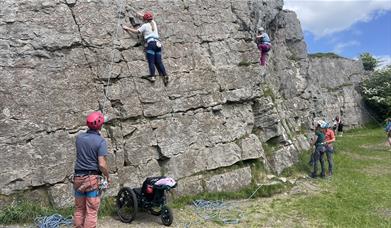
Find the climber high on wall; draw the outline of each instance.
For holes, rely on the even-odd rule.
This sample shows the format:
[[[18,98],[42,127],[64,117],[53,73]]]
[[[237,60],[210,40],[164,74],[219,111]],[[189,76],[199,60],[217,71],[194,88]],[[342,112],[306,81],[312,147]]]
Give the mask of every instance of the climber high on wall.
[[[258,32],[256,37],[256,41],[258,48],[261,53],[260,54],[260,65],[262,66],[266,65],[266,62],[267,54],[270,50],[271,48],[271,44],[270,39],[268,35],[265,31],[263,27],[259,27],[261,28],[258,28]]]
[[[155,65],[161,77],[163,75],[163,81],[166,86],[168,83],[168,76],[162,61],[162,45],[159,39],[158,29],[156,23],[153,19],[153,15],[151,12],[147,12],[143,14],[139,13],[136,13],[137,16],[143,19],[144,23],[137,29],[133,28],[123,25],[123,29],[129,32],[135,33],[139,33],[143,34],[146,45],[145,52],[146,50],[146,55],[149,67],[149,75],[142,77],[152,82],[156,81],[155,74]]]

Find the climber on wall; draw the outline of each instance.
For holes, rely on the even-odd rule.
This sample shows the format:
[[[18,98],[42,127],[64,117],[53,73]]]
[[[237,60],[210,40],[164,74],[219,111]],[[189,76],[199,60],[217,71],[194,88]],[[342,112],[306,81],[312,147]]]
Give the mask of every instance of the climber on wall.
[[[104,122],[104,115],[100,112],[93,112],[87,116],[86,123],[89,129],[85,132],[80,134],[76,137],[76,160],[74,174],[73,184],[75,199],[74,227],[79,228],[92,228],[97,226],[97,218],[100,202],[100,193],[99,189],[100,181],[100,175],[103,174],[109,184],[110,182],[108,168],[106,162],[106,157],[108,154],[107,144],[105,139],[100,134],[100,130]]]
[[[261,28],[258,28],[258,33],[256,37],[256,41],[258,48],[260,52],[260,65],[262,66],[266,65],[266,62],[267,54],[270,50],[271,48],[271,44],[270,39],[268,35],[265,31],[263,27],[259,27]]]
[[[162,45],[159,39],[158,29],[156,23],[153,19],[153,13],[149,12],[144,13],[146,14],[136,13],[138,17],[143,18],[144,24],[137,29],[131,28],[124,25],[122,26],[124,30],[134,33],[139,33],[143,34],[146,45],[146,55],[149,67],[149,76],[144,76],[143,78],[147,79],[151,82],[154,82],[156,80],[155,75],[155,65],[159,73],[159,75],[163,76],[163,81],[166,86],[168,83],[168,76],[162,61]]]

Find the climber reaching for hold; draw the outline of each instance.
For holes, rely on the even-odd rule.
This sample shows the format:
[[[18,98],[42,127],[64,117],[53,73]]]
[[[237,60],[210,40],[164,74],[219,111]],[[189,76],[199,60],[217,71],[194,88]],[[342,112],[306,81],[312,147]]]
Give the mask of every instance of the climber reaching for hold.
[[[258,48],[260,52],[260,65],[262,66],[266,65],[266,62],[267,54],[270,50],[271,48],[271,44],[270,39],[268,35],[265,31],[263,27],[259,27],[261,28],[258,28],[258,33],[256,37],[256,41]]]
[[[123,29],[129,32],[135,33],[139,33],[143,34],[146,45],[146,57],[148,62],[149,70],[149,76],[142,77],[152,82],[156,81],[155,74],[155,65],[161,77],[163,75],[163,81],[166,86],[168,83],[168,76],[162,61],[162,45],[159,39],[158,29],[156,23],[153,19],[153,15],[151,12],[147,12],[143,14],[139,13],[136,13],[137,16],[143,19],[144,23],[137,29],[133,28],[123,25]]]

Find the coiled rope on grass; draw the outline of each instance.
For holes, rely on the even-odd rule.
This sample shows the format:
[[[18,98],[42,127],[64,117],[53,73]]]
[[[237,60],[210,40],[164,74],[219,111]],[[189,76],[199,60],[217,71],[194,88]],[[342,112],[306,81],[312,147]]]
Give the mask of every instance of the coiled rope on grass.
[[[227,203],[221,200],[211,201],[200,199],[193,201],[193,205],[195,209],[195,213],[201,218],[206,221],[213,221],[218,223],[227,224],[239,224],[243,216],[243,211],[239,210],[238,207],[232,206],[232,203]],[[261,187],[265,186],[262,184],[258,186],[246,200],[250,200],[258,191]],[[190,227],[193,223],[186,223],[184,227],[186,228]]]
[[[196,214],[205,220],[207,220],[221,223],[226,224],[239,224],[240,220],[241,219],[243,214],[241,210],[236,209],[229,204],[222,201],[216,200],[218,201],[212,201],[204,200],[200,199],[202,200],[197,200],[193,201],[193,206],[194,206],[196,210],[195,209]]]
[[[59,214],[52,214],[54,215],[37,217],[35,220],[36,225],[40,228],[59,228],[61,224],[62,225],[71,226],[73,225],[73,221],[72,217],[66,217],[66,218]]]

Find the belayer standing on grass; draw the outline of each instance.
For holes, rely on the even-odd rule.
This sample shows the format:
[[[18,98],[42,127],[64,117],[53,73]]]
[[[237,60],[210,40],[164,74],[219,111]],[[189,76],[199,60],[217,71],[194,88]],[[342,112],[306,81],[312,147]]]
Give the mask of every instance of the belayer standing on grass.
[[[386,125],[385,129],[387,136],[388,142],[391,148],[391,118],[387,118],[386,121]]]
[[[324,145],[328,163],[328,175],[331,176],[332,176],[333,172],[333,158],[334,148],[332,144],[335,140],[335,136],[334,131],[330,129],[330,127],[328,123],[326,123],[324,128],[322,128],[323,134],[325,134],[325,138]]]
[[[325,135],[321,129],[327,127],[325,122],[321,121],[319,121],[315,129],[315,136],[312,140],[311,145],[316,147],[313,153],[313,161],[312,163],[313,167],[313,171],[311,174],[312,179],[317,177],[317,165],[318,161],[320,162],[321,166],[321,177],[325,177],[324,160],[323,156],[324,156],[325,149],[324,145]]]
[[[143,78],[147,79],[151,82],[154,82],[156,80],[155,75],[155,65],[161,77],[163,75],[163,81],[166,86],[168,82],[168,76],[162,61],[162,45],[159,39],[159,35],[157,25],[153,18],[153,13],[149,12],[144,13],[146,14],[136,13],[138,17],[142,18],[144,22],[138,29],[131,28],[124,25],[122,26],[124,30],[134,33],[139,33],[143,34],[146,45],[146,57],[148,62],[149,70],[149,76],[144,76]]]
[[[76,137],[76,159],[73,184],[75,199],[74,227],[79,228],[95,228],[97,225],[97,219],[100,202],[100,193],[99,186],[102,172],[108,183],[110,183],[108,168],[106,162],[106,157],[108,154],[107,144],[105,139],[100,134],[100,130],[104,122],[104,115],[100,112],[93,112],[87,116],[86,123],[89,129],[85,132],[80,134]]]
[[[260,52],[260,65],[262,66],[266,65],[266,63],[267,53],[270,51],[271,47],[271,43],[270,39],[268,35],[265,31],[263,27],[259,27],[261,28],[258,28],[258,32],[256,37],[256,41],[258,48]]]

